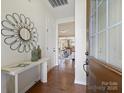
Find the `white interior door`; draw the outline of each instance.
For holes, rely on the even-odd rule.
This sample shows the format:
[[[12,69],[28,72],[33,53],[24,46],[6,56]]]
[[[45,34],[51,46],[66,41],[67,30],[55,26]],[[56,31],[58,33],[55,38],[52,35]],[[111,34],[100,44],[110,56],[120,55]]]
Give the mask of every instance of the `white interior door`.
[[[46,33],[46,54],[50,59],[48,63],[48,70],[55,66],[56,60],[56,27],[54,21],[54,20],[47,19],[47,25],[46,30],[47,28]]]

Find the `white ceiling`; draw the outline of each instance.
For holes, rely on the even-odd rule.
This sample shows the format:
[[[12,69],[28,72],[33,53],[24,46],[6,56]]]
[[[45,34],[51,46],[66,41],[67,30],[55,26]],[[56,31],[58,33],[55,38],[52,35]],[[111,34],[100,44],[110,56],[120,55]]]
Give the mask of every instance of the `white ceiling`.
[[[59,37],[74,37],[75,35],[75,22],[69,22],[67,23],[63,23],[58,25]]]
[[[56,18],[58,19],[59,18],[72,17],[74,17],[75,9],[75,0],[68,0],[68,4],[66,5],[53,8],[49,2],[48,0],[43,0],[45,4]]]

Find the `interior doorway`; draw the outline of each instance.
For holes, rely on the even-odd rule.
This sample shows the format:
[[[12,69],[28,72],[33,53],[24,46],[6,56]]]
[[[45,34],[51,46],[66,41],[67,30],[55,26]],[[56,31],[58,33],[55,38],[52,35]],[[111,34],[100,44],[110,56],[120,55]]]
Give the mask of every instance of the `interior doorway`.
[[[71,62],[75,60],[75,22],[73,21],[71,22],[67,22],[58,24],[58,64],[60,64],[66,61],[70,62],[71,60]]]

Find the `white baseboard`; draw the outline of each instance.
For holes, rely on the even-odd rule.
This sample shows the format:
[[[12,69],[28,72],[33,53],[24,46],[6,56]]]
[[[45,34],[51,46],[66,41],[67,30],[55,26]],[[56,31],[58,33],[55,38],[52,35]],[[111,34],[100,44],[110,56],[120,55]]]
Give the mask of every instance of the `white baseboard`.
[[[81,81],[75,80],[74,82],[75,84],[86,85],[86,82],[85,81]]]

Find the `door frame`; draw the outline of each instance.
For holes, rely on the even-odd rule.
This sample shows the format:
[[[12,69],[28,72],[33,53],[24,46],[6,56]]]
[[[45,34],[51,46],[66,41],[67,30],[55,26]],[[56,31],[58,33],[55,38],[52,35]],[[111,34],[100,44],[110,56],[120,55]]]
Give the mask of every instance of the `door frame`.
[[[58,42],[59,38],[58,29],[58,25],[62,23],[73,22],[75,21],[75,18],[73,17],[66,17],[68,18],[63,18],[56,20],[56,65],[60,65],[58,63],[58,55],[59,57],[58,50],[58,45],[59,47]]]

